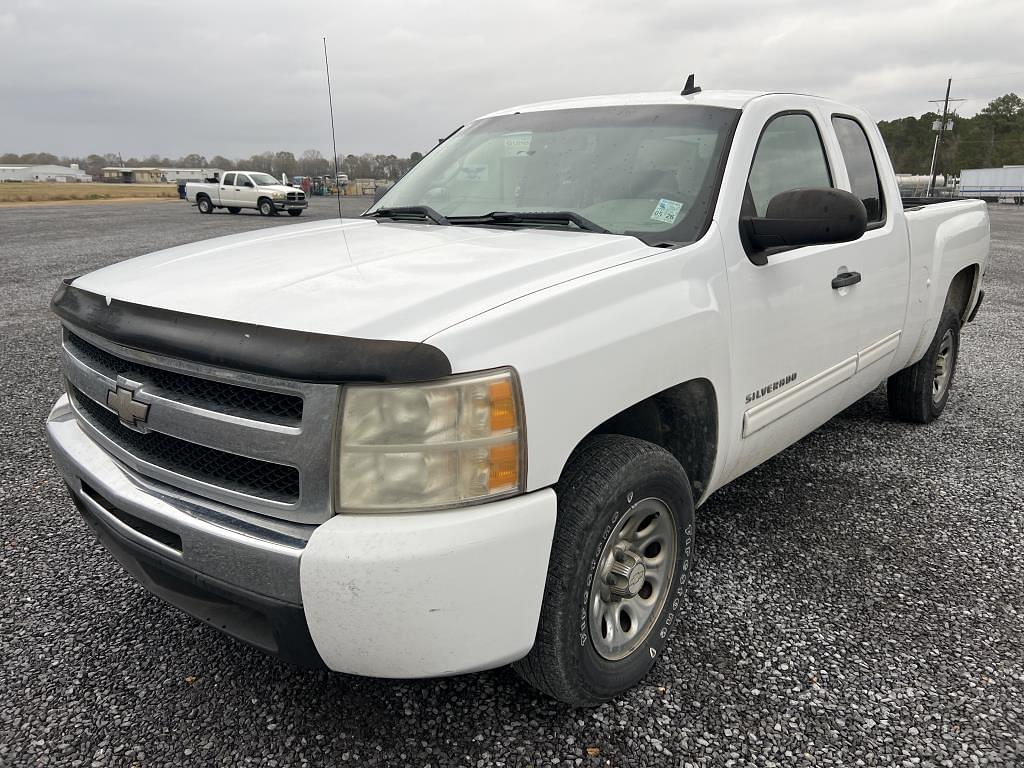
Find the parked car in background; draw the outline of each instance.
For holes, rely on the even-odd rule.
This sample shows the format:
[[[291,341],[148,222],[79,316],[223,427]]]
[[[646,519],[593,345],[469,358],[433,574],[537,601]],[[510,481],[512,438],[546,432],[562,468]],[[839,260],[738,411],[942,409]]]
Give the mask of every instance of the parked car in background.
[[[231,214],[238,214],[243,208],[256,209],[261,215],[270,216],[286,210],[290,216],[298,217],[309,204],[304,192],[292,186],[284,184],[269,174],[260,172],[229,171],[224,173],[217,182],[189,182],[185,188],[186,199],[196,205],[200,213],[208,214],[219,208],[226,208]]]
[[[61,285],[52,305],[63,326],[64,393],[46,424],[54,455],[81,515],[129,572],[154,593],[219,630],[299,664],[356,674],[396,678],[450,675],[512,664],[525,680],[553,697],[581,706],[608,700],[641,680],[688,617],[687,587],[702,504],[712,493],[804,436],[885,382],[892,417],[926,425],[947,407],[964,327],[979,309],[989,244],[988,210],[982,201],[902,200],[876,122],[856,107],[802,94],[692,91],[579,99],[512,108],[477,119],[437,147],[357,220],[312,223],[185,245],[105,267]],[[208,212],[232,191],[198,186]],[[850,493],[868,479],[849,473]]]

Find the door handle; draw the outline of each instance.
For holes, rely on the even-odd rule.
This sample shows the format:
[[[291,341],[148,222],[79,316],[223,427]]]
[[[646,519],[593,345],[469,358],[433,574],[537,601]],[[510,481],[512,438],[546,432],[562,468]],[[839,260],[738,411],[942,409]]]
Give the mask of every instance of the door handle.
[[[832,279],[831,286],[834,289],[838,289],[850,286],[860,282],[862,278],[860,272],[842,272]]]

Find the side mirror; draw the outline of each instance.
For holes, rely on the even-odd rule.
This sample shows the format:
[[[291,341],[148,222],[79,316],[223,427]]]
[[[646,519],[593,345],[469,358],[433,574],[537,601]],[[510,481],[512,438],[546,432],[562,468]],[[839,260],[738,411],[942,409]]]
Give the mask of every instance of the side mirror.
[[[809,245],[836,243],[857,240],[867,229],[867,212],[861,200],[851,193],[844,190],[829,188],[803,188],[779,193],[770,200],[764,217],[741,217],[741,230],[752,252],[748,255],[754,264],[763,265],[767,263],[767,250],[785,249]]]

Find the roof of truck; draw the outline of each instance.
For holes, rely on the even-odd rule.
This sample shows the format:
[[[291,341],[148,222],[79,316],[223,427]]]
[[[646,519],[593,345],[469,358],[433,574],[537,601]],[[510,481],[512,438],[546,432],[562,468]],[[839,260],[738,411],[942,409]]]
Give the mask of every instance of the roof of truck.
[[[682,96],[678,91],[660,92],[644,92],[583,97],[542,102],[501,109],[484,116],[490,117],[521,112],[590,107],[641,105],[652,104],[693,104],[741,109],[753,99],[771,94],[773,92],[753,91],[708,90],[687,96]],[[807,94],[793,94],[803,96]]]

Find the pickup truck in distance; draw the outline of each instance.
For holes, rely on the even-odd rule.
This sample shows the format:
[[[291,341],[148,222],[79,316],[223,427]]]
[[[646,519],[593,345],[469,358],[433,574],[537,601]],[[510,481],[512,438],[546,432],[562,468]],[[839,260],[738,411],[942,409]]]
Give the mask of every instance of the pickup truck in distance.
[[[196,205],[200,213],[208,214],[219,208],[227,208],[230,213],[237,214],[244,208],[255,209],[263,216],[275,215],[281,210],[297,218],[308,205],[305,193],[301,189],[283,184],[270,174],[259,172],[230,171],[223,174],[219,180],[212,182],[189,182],[185,188],[186,199]]]
[[[903,201],[875,122],[857,107],[803,95],[709,91],[589,98],[512,108],[474,120],[434,149],[359,219],[312,222],[170,248],[64,281],[51,304],[62,325],[65,393],[46,424],[53,453],[79,512],[114,556],[150,591],[215,628],[292,662],[360,675],[400,678],[450,675],[510,664],[540,691],[578,706],[611,699],[643,678],[687,615],[687,582],[703,503],[713,492],[804,436],[885,382],[893,418],[927,425],[948,405],[963,328],[979,308],[990,240],[986,205],[979,201]]]

